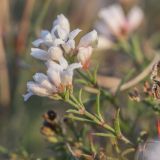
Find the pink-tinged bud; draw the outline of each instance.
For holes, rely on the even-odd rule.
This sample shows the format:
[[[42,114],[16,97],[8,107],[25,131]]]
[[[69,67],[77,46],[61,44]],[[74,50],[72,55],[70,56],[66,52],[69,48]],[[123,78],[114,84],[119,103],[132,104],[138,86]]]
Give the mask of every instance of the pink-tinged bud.
[[[84,70],[88,69],[90,62],[90,60],[92,53],[93,48],[92,47],[88,47],[84,48],[86,47],[82,47],[80,48],[79,48],[77,56],[78,61],[81,62],[83,69],[86,69]]]

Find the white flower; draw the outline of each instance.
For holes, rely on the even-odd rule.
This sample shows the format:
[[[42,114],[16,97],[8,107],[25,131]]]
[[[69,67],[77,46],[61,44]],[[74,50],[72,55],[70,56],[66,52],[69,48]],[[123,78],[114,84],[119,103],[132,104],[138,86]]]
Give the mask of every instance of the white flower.
[[[74,70],[78,68],[82,68],[87,69],[89,65],[89,63],[93,48],[97,42],[97,32],[94,30],[83,36],[80,40],[79,44],[75,47],[75,38],[81,30],[80,29],[76,29],[70,32],[70,25],[67,18],[61,14],[57,16],[57,19],[53,23],[53,27],[50,33],[46,30],[41,32],[41,37],[32,43],[38,48],[31,48],[31,55],[35,58],[44,61],[46,65],[47,69],[47,74],[40,73],[36,73],[33,77],[34,81],[27,82],[27,94],[24,95],[24,100],[26,100],[33,95],[43,96],[50,97],[50,98],[56,94],[62,93],[72,85]],[[67,60],[64,57],[68,58],[68,53],[71,53],[70,58],[72,55],[74,59],[76,55],[79,62],[77,63],[68,64]],[[40,49],[41,43],[44,49]]]
[[[137,27],[138,29],[138,27],[141,23],[144,17],[143,13],[141,9],[138,7],[136,6],[132,8],[128,15],[129,30],[131,32],[135,30]]]
[[[52,94],[57,92],[58,91],[56,87],[57,86],[55,86],[51,83],[46,75],[42,73],[36,73],[33,77],[34,81],[29,81],[27,84],[27,89],[28,93],[24,95],[24,99],[25,101],[27,100],[33,95],[43,96],[43,97],[52,95]]]
[[[81,63],[75,63],[68,65],[68,62],[64,60],[64,61],[61,62],[61,64],[58,64],[52,61],[48,61],[46,64],[46,65],[48,69],[47,74],[50,80],[58,87],[61,85],[62,87],[63,85],[63,87],[72,85],[73,73],[74,69],[80,68],[82,67]]]
[[[35,47],[39,47],[42,43],[43,44],[49,47],[53,46],[57,46],[64,43],[64,39],[66,39],[68,34],[70,31],[70,25],[68,20],[63,14],[59,14],[61,15],[58,15],[56,20],[53,22],[53,26],[51,30],[51,32],[50,32],[47,30],[43,30],[40,35],[40,38],[36,40],[32,43]]]
[[[31,48],[31,54],[34,58],[46,61],[47,60],[49,59],[49,55],[48,55],[47,51],[37,48]]]
[[[42,73],[36,73],[33,77],[34,81],[42,87],[46,88],[46,89],[51,91],[52,93],[54,91],[55,93],[56,89],[51,83],[46,75]]]
[[[44,97],[47,96],[51,95],[50,94],[46,88],[41,86],[41,85],[38,84],[32,81],[28,81],[30,82],[27,82],[27,91],[29,92],[24,95],[23,96],[25,101],[27,101],[32,95],[36,95]]]
[[[59,61],[58,62],[63,58],[63,52],[61,48],[57,47],[52,47],[50,48],[49,48],[48,52],[49,58],[55,61]]]
[[[63,14],[59,14],[61,15],[58,15],[56,20],[53,22],[53,26],[50,33],[48,30],[43,30],[41,33],[40,38],[36,40],[32,43],[35,47],[39,47],[42,43],[43,44],[49,48],[55,46],[57,46],[62,45],[62,46],[66,52],[67,53],[69,53],[71,49],[74,49],[75,47],[75,43],[74,39],[78,34],[81,30],[80,29],[76,29],[71,32],[70,31],[70,25],[68,20]]]
[[[90,63],[90,59],[92,52],[93,48],[92,50],[92,47],[89,46],[89,47],[84,48],[86,47],[80,47],[78,52],[77,57],[78,61],[80,61],[83,67],[83,69],[88,69]]]
[[[70,85],[68,86],[72,85],[73,73],[74,69],[81,68],[82,67],[81,63],[75,63],[68,65],[67,68],[63,69],[63,71],[61,73],[61,80],[62,84],[66,86],[66,85]]]
[[[63,60],[64,56],[63,58],[63,52],[61,48],[59,47],[51,47],[47,50],[49,51],[47,51],[37,48],[31,48],[31,54],[34,58],[39,59],[45,61],[49,60],[50,59],[54,61],[60,62],[62,58]]]
[[[61,39],[56,37],[53,31],[53,33],[48,32],[50,31],[44,30],[42,32],[41,30],[40,38],[39,38],[31,43],[36,47],[38,47],[42,44],[46,45],[47,47],[56,46],[57,46],[64,43],[62,39],[61,41]]]
[[[127,38],[129,35],[131,33],[136,29],[138,28],[142,21],[144,16],[142,10],[138,7],[136,6],[131,9],[127,15],[125,15],[123,10],[121,6],[117,4],[113,4],[107,8],[101,9],[98,15],[100,19],[101,20],[97,21],[96,26],[97,30],[103,35],[102,39],[100,35],[100,39],[102,40],[99,43],[98,47],[104,47],[105,42],[104,37],[105,36],[107,40],[106,43],[106,48],[110,47],[109,46],[109,44],[112,45],[112,43],[108,43],[109,39],[111,41],[113,41],[111,37],[113,37],[116,39]],[[101,43],[102,41],[103,45],[101,45]]]
[[[32,95],[36,95],[46,97],[50,97],[57,93],[62,92],[64,91],[64,87],[65,88],[68,86],[72,86],[73,73],[74,69],[76,69],[81,67],[83,66],[79,63],[74,63],[70,65],[69,66],[67,62],[64,58],[62,62],[61,60],[61,64],[59,64],[55,62],[50,60],[46,62],[47,68],[48,66],[47,74],[48,75],[46,75],[42,73],[36,73],[33,77],[34,81],[31,81],[27,83],[27,89],[28,93],[23,96],[25,101],[27,101]]]
[[[92,55],[93,47],[95,47],[95,44],[96,46],[98,40],[97,36],[97,32],[94,30],[90,32],[81,38],[79,43],[78,46],[78,51],[77,58],[80,63],[81,61],[81,63],[83,67],[83,69],[88,69],[91,55]]]
[[[79,45],[78,43],[78,48],[81,47],[85,47],[92,46],[92,47],[96,46],[98,39],[97,32],[94,30],[90,32],[83,36],[80,40]]]
[[[62,14],[61,14],[57,16],[57,18],[53,23],[53,27],[58,26],[60,26],[62,29],[67,30],[65,31],[69,33],[70,29],[70,25],[68,19]]]
[[[80,32],[82,31],[80,29],[76,29],[72,31],[73,32],[68,33],[67,39],[69,40],[66,40],[66,42],[62,44],[62,45],[64,49],[67,54],[72,50],[75,49],[75,40],[74,39],[79,33]]]

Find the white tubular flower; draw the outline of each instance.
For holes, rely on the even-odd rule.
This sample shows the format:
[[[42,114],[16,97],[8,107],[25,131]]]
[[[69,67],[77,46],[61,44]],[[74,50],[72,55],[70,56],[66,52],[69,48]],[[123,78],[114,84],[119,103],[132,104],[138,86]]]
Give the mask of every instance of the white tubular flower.
[[[32,81],[31,81],[27,83],[27,89],[28,93],[24,95],[23,96],[25,101],[27,101],[32,95],[36,95],[44,97],[47,96],[48,96],[52,93],[49,93],[47,89],[36,83]]]
[[[78,61],[81,62],[81,63],[83,67],[83,69],[86,69],[84,70],[88,69],[90,62],[90,56],[91,58],[93,48],[89,46],[89,47],[84,48],[86,47],[80,47],[78,52],[77,57]]]
[[[61,48],[59,47],[50,47],[48,51],[43,50],[41,49],[35,48],[31,48],[31,55],[35,58],[41,60],[46,61],[50,59],[54,61],[60,62],[61,61],[64,59],[63,54],[63,52]]]
[[[80,29],[77,29],[73,30],[73,31],[69,33],[67,39],[69,39],[65,41],[67,42],[63,44],[62,45],[64,49],[67,54],[72,50],[75,49],[75,39],[74,41],[75,38],[79,33],[80,32],[82,31]]]
[[[142,21],[143,21],[144,15],[142,11],[139,7],[136,6],[132,8],[128,15],[128,22],[130,27],[129,28],[130,33],[131,32],[135,30],[137,28],[138,28]]]
[[[65,60],[60,63],[62,64],[58,64],[52,61],[48,61],[46,64],[46,65],[48,68],[47,74],[51,82],[58,87],[58,88],[62,86],[64,87],[72,85],[72,81],[73,73],[74,69],[80,68],[82,67],[81,63],[74,63],[70,65],[68,65],[67,60],[66,62]]]
[[[23,95],[24,101],[26,101],[33,95],[35,95],[31,92],[29,92]]]
[[[74,70],[82,67],[81,63],[73,63],[73,64],[66,66],[68,67],[64,69],[61,73],[61,81],[62,85],[67,86],[71,86],[72,84],[73,74]]]
[[[52,91],[50,92],[55,92],[56,91],[55,88],[51,83],[46,75],[42,73],[36,73],[33,77],[34,81],[40,85],[41,86],[47,89],[48,90]]]
[[[78,48],[81,47],[86,47],[90,46],[94,47],[97,43],[98,39],[97,32],[94,30],[90,32],[83,36],[80,40],[79,45],[78,43]]]
[[[63,29],[68,33],[70,32],[70,25],[68,19],[62,14],[61,14],[57,16],[57,18],[53,23],[53,29],[55,26],[59,26]]]
[[[51,68],[49,68],[47,72],[47,74],[49,79],[57,88],[61,85],[60,72],[55,70]]]
[[[31,54],[34,58],[46,61],[46,59],[47,61],[49,57],[47,52],[41,49],[37,48],[31,48]]]
[[[121,6],[120,6],[116,4],[117,5],[111,5],[110,7],[102,9],[99,13],[99,18],[103,20],[106,24],[111,32],[116,35],[119,35],[120,30],[122,26],[123,26],[125,21],[125,17],[122,9]]]
[[[62,86],[64,89],[64,87],[72,85],[73,73],[74,69],[80,68],[82,67],[81,63],[75,63],[68,65],[68,62],[64,60],[64,61],[61,62],[61,64],[58,64],[52,61],[48,61],[46,64],[46,65],[48,68],[47,74],[51,82],[55,84],[58,88]]]
[[[32,95],[45,96],[50,98],[65,91],[72,86],[72,82],[73,78],[74,70],[82,67],[86,69],[88,68],[90,59],[92,52],[93,48],[97,42],[97,32],[94,30],[90,32],[81,38],[79,43],[77,47],[75,45],[75,40],[74,40],[81,30],[80,29],[76,29],[70,32],[70,25],[67,18],[61,14],[57,16],[57,19],[53,23],[53,27],[51,32],[45,30],[41,32],[40,38],[33,42],[33,45],[38,48],[31,48],[31,55],[35,58],[44,61],[47,68],[47,74],[40,73],[36,73],[33,77],[33,81],[27,82],[27,94],[24,95],[24,101],[28,100]],[[77,63],[68,64],[66,58],[68,53],[70,53],[70,57],[74,59],[76,55],[79,62]],[[45,49],[40,49],[41,45],[43,45]]]
[[[83,67],[83,69],[88,69],[91,55],[92,53],[93,48],[97,43],[98,39],[97,32],[94,30],[85,35],[81,38],[77,48],[78,48],[78,52],[77,57],[78,61],[81,62],[81,63]]]
[[[81,30],[80,29],[76,29],[71,32],[70,31],[70,25],[68,20],[64,15],[60,14],[61,15],[58,15],[56,20],[53,23],[52,35],[53,34],[57,36],[57,38],[58,38],[62,40],[63,40],[62,46],[67,54],[73,49],[75,49],[75,43],[74,38],[78,35]]]
[[[72,50],[75,49],[75,40],[74,40],[77,35],[78,35],[81,30],[80,29],[76,29],[71,32],[70,31],[70,25],[68,20],[63,14],[59,14],[61,15],[58,15],[56,20],[53,22],[53,26],[51,30],[51,32],[47,31],[48,30],[43,30],[41,33],[40,38],[36,40],[32,43],[35,47],[39,47],[42,44],[48,47],[48,48],[57,46],[61,45],[65,51],[66,55],[67,54]]]
[[[41,33],[40,38],[32,42],[32,43],[35,47],[39,47],[42,43],[43,44],[49,47],[53,46],[57,46],[64,43],[63,40],[62,40],[59,38],[58,38],[53,34],[46,30],[45,30],[41,31]]]
[[[44,97],[46,96],[47,97],[57,92],[58,91],[55,85],[51,83],[49,79],[45,74],[41,73],[36,73],[33,77],[34,81],[31,81],[27,83],[27,89],[28,93],[23,96],[25,101],[27,101],[32,95],[36,95]]]
[[[50,49],[49,47],[48,53],[48,57],[53,60],[56,61],[58,61],[59,63],[60,59],[64,58],[63,57],[63,52],[61,48],[59,47],[51,47]]]
[[[136,6],[131,9],[128,14],[129,15],[125,15],[123,10],[121,6],[117,4],[115,4],[103,9],[101,9],[98,15],[100,19],[96,23],[96,28],[99,32],[101,35],[106,36],[107,41],[106,42],[106,47],[109,40],[112,41],[111,37],[115,37],[113,38],[116,39],[127,38],[129,35],[131,33],[136,29],[138,28],[142,21],[144,16],[142,10],[138,7]],[[104,43],[102,46],[99,41],[99,43],[98,47],[104,46]],[[102,41],[103,43],[105,42],[103,41]],[[111,44],[110,48],[112,46]],[[108,48],[107,46],[106,48]]]

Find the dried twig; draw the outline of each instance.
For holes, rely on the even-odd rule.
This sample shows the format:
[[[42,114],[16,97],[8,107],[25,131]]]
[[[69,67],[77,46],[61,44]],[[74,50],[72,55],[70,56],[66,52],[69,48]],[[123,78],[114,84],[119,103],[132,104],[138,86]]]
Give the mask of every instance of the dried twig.
[[[120,91],[123,91],[128,89],[134,86],[144,79],[147,75],[148,76],[151,71],[154,64],[160,60],[160,56],[159,54],[155,54],[155,56],[151,63],[137,76],[131,80],[127,82],[120,87]],[[110,89],[113,94],[117,89],[120,84],[121,80],[121,79],[115,77],[111,77],[98,75],[97,80],[98,78],[98,85],[102,87]]]

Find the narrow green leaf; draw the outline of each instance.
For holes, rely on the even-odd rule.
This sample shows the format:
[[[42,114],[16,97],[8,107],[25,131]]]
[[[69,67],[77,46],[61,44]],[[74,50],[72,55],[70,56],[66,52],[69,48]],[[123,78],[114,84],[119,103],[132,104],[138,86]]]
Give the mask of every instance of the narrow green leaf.
[[[82,79],[76,79],[75,82],[78,83],[85,85],[88,85],[88,82],[86,80]]]
[[[104,121],[100,111],[100,91],[97,95],[96,102],[96,110],[98,117],[101,121]]]
[[[115,138],[115,135],[108,133],[92,133],[92,135],[103,137],[106,137]]]
[[[65,101],[68,101],[69,100],[70,92],[68,89],[65,91],[64,97]]]
[[[114,122],[114,126],[115,132],[118,137],[121,137],[122,136],[120,127],[119,116],[120,112],[120,108],[119,108],[116,113]]]
[[[77,117],[73,115],[69,115],[65,117],[78,121],[85,122],[95,123],[94,122],[88,119],[80,117]]]
[[[69,109],[65,112],[69,113],[80,114],[79,111],[73,109]]]
[[[82,87],[79,92],[79,94],[78,99],[81,104],[83,104],[82,99]]]
[[[133,36],[131,40],[132,44],[132,50],[134,55],[137,62],[141,64],[143,61],[144,57],[141,51],[140,44],[139,40],[137,36]]]
[[[93,80],[96,85],[97,79],[97,73],[99,66],[99,64],[97,64],[93,74]]]

